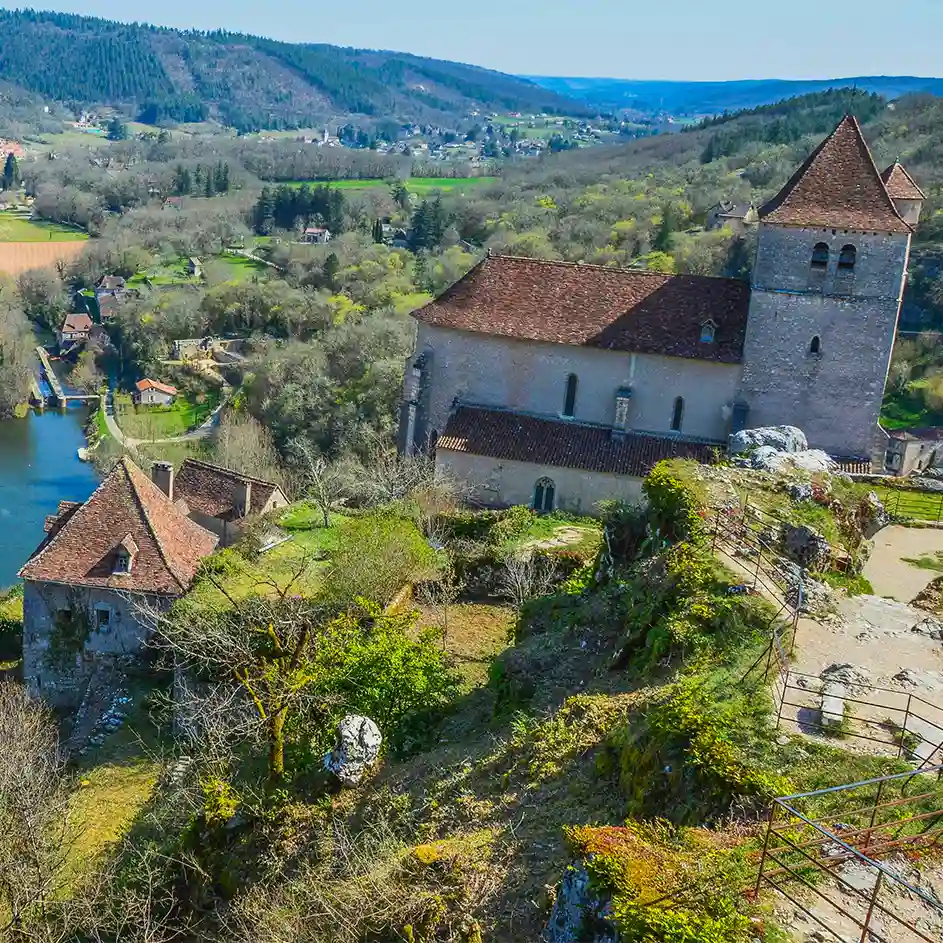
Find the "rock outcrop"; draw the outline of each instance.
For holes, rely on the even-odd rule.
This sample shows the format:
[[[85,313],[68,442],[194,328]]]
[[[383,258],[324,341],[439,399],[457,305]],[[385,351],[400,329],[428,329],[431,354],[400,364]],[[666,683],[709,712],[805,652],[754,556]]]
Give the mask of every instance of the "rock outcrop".
[[[346,715],[338,725],[337,738],[334,749],[325,755],[323,763],[326,770],[334,775],[339,783],[345,787],[352,787],[359,784],[367,772],[377,762],[382,741],[382,735],[376,724],[368,718],[357,715]]]
[[[556,897],[551,915],[543,936],[544,943],[614,943],[618,941],[617,931],[607,921],[611,911],[611,900],[596,893],[592,887],[590,877],[584,864],[573,866],[566,872]]]
[[[731,455],[735,455],[753,451],[767,446],[777,452],[798,453],[808,449],[808,443],[805,434],[795,426],[782,425],[784,426],[764,427],[744,430],[731,436],[729,444],[729,451]]]

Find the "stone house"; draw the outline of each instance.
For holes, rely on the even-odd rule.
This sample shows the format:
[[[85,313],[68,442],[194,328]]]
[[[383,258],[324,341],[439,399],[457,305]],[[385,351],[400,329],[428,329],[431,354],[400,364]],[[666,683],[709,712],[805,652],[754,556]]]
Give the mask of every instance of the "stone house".
[[[123,458],[84,504],[64,501],[46,523],[46,537],[19,572],[24,584],[23,674],[28,689],[51,703],[64,706],[81,701],[84,683],[100,663],[139,653],[146,642],[148,627],[138,608],[142,603],[166,608],[189,588],[201,559],[215,550],[218,538],[186,517],[131,460]]]
[[[301,242],[308,244],[326,244],[331,240],[332,235],[329,229],[322,227],[307,227],[303,232]]]
[[[135,384],[134,402],[139,405],[157,406],[167,406],[172,405],[178,395],[178,391],[175,387],[148,378],[144,378]]]
[[[757,251],[751,282],[686,275],[671,276],[590,265],[489,256],[438,298],[413,314],[419,324],[414,354],[407,363],[399,442],[403,451],[434,450],[437,468],[467,484],[475,499],[490,506],[527,502],[544,511],[557,507],[588,512],[601,497],[637,498],[643,476],[660,459],[677,455],[703,456],[723,447],[731,433],[750,426],[792,424],[805,430],[811,447],[883,469],[888,439],[878,422],[901,301],[912,232],[920,212],[919,190],[899,164],[879,175],[856,119],[847,116],[758,215]]]
[[[196,257],[189,257],[187,264],[188,275],[193,278],[200,278],[202,275],[202,262],[200,258]]]
[[[219,537],[221,546],[229,546],[242,536],[249,518],[259,516],[288,505],[288,500],[277,484],[252,477],[194,459],[186,459],[177,474],[170,463],[158,462],[152,466],[152,481],[174,502],[176,509]]]
[[[889,475],[905,476],[922,472],[934,465],[938,465],[943,457],[943,429],[935,428],[926,429],[898,430],[889,432],[885,460],[885,470]]]
[[[736,202],[724,200],[707,210],[705,229],[712,230],[726,227],[738,236],[744,235],[748,229],[753,227],[759,222],[759,214],[754,204],[750,202]]]
[[[67,314],[56,334],[59,350],[69,347],[74,343],[87,341],[93,326],[92,318],[86,313],[79,312]]]

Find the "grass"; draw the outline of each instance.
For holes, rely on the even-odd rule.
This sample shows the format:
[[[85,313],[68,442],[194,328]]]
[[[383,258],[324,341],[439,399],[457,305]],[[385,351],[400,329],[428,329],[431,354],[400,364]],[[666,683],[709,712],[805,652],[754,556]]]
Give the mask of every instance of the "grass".
[[[884,400],[880,417],[880,424],[886,429],[892,430],[929,427],[943,425],[943,415],[928,408],[922,397],[912,391],[905,391],[888,394]]]
[[[161,288],[202,284],[202,280],[189,274],[188,265],[188,258],[182,256],[162,262],[146,271],[137,272],[127,281],[130,287],[148,287]],[[241,282],[268,271],[268,267],[254,260],[241,256],[223,253],[204,258],[204,274],[208,268],[218,276],[215,280]]]
[[[890,514],[926,521],[939,521],[943,516],[943,492],[925,492],[904,488],[881,486],[875,486],[874,489]]]
[[[465,188],[478,186],[496,181],[496,177],[477,176],[475,177],[449,178],[410,178],[403,181],[410,192],[418,196],[424,196],[436,191],[449,192]],[[325,185],[345,190],[360,191],[379,188],[389,188],[394,181],[375,178],[368,179],[319,180],[307,181],[290,181],[277,185],[286,185],[294,187]]]
[[[936,554],[930,555],[925,555],[918,558],[902,558],[902,561],[920,569],[928,570],[943,573],[943,552],[937,552]]]
[[[115,396],[116,420],[123,433],[133,439],[151,440],[178,437],[203,423],[220,403],[220,393],[216,390],[208,390],[198,403],[181,394],[171,406],[134,406],[130,395],[120,394]]]
[[[224,254],[213,258],[206,263],[212,267],[217,267],[225,273],[224,277],[227,281],[236,282],[243,282],[260,275],[266,274],[269,270],[268,266],[255,260],[241,256]]]
[[[13,212],[0,211],[0,242],[59,242],[82,241],[89,239],[87,232],[43,220],[34,220]]]

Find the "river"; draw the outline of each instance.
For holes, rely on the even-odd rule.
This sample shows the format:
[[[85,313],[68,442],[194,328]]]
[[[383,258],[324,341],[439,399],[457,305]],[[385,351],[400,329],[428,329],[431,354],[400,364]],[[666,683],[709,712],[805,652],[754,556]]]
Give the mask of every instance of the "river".
[[[93,466],[78,459],[77,450],[86,444],[83,429],[87,413],[84,408],[73,408],[63,412],[48,409],[44,414],[32,412],[24,419],[0,420],[0,589],[15,583],[18,569],[44,537],[44,523],[46,516],[55,512],[60,500],[85,501],[96,487],[99,479]]]

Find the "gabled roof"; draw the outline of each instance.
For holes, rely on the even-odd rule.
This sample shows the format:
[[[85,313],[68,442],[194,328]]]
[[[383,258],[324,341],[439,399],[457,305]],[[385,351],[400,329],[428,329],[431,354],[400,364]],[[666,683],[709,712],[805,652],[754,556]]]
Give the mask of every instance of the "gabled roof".
[[[898,160],[885,170],[881,176],[890,197],[894,200],[925,200],[926,196]]]
[[[136,388],[140,393],[150,389],[155,389],[168,395],[175,396],[179,392],[175,387],[148,378],[144,378],[135,384]]]
[[[599,472],[644,477],[659,460],[676,457],[691,458],[703,463],[711,463],[717,445],[630,432],[615,436],[609,428],[550,419],[476,406],[460,406],[449,419],[443,433],[437,440],[436,450],[457,451],[499,459]]]
[[[64,333],[86,332],[90,330],[93,324],[91,317],[86,313],[68,313],[65,318],[60,329]]]
[[[278,488],[276,484],[197,460],[187,458],[174,478],[173,492],[175,500],[184,501],[188,510],[223,520],[238,520],[246,514],[259,513]],[[246,483],[251,484],[250,507],[243,512],[241,501]]]
[[[779,194],[761,208],[759,217],[767,223],[807,227],[909,233],[912,229],[900,216],[878,172],[857,120],[851,116],[846,116],[831,135],[820,144],[796,172]]]
[[[116,290],[123,289],[127,286],[125,280],[122,276],[109,275],[103,275],[95,287],[104,290]]]
[[[156,485],[129,458],[123,458],[83,506],[66,513],[18,573],[23,579],[178,596],[190,586],[201,559],[212,552],[217,542],[217,537],[182,515]],[[130,545],[137,547],[131,573],[122,575],[113,573],[116,550]]]
[[[519,339],[735,363],[741,360],[750,296],[749,284],[738,280],[688,275],[673,276],[576,263],[556,262],[494,255],[483,260],[442,295],[413,314],[417,320],[432,325]],[[714,343],[700,342],[701,325],[710,318],[718,325]]]

